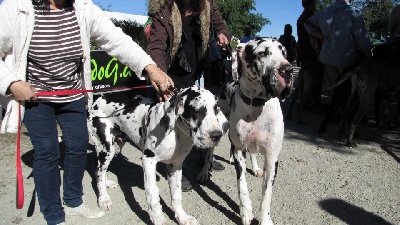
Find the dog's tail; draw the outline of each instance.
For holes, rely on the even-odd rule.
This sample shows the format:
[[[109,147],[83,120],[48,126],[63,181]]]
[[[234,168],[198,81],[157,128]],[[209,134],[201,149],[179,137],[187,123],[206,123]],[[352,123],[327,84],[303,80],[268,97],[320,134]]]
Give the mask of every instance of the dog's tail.
[[[343,72],[341,78],[342,79],[340,79],[334,84],[322,90],[326,91],[329,90],[330,90],[338,86],[348,79],[349,78],[350,78],[352,73],[350,71],[346,71],[346,73]]]
[[[344,82],[349,78],[350,78],[353,73],[354,69],[355,71],[356,69],[361,62],[349,67],[342,71],[337,79],[336,83],[322,90],[324,90],[324,91],[333,89],[334,88],[338,86]]]

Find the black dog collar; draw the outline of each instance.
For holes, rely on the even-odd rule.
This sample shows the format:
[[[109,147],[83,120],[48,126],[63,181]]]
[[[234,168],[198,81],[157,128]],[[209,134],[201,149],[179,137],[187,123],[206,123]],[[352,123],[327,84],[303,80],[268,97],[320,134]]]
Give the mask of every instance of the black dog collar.
[[[245,103],[252,106],[257,107],[263,106],[267,100],[267,99],[258,98],[254,98],[252,99],[244,95],[239,86],[239,94],[243,101]]]

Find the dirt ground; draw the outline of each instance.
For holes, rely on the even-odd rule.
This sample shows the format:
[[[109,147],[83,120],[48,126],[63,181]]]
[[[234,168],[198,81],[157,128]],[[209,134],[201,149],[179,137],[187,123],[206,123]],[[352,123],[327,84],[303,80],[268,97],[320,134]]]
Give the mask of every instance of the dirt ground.
[[[335,224],[366,225],[400,224],[400,134],[399,129],[382,130],[377,128],[372,121],[362,123],[359,128],[360,138],[356,139],[358,148],[349,148],[344,146],[345,141],[337,136],[338,125],[330,123],[326,135],[317,135],[317,130],[323,116],[308,111],[305,118],[307,125],[300,126],[294,121],[285,121],[285,134],[283,146],[279,159],[279,168],[273,192],[272,207],[272,219],[276,225],[318,224],[316,225]],[[194,187],[193,191],[183,193],[183,205],[186,212],[196,217],[200,224],[209,225],[240,224],[235,167],[229,163],[229,141],[226,134],[216,149],[216,158],[227,168],[221,172],[212,172],[210,181],[202,185],[195,182],[195,177],[200,168],[197,164],[200,152],[192,152],[189,156],[193,164],[193,174],[190,179]],[[147,211],[143,181],[143,174],[140,158],[140,151],[127,144],[120,155],[113,160],[109,169],[109,178],[118,181],[120,186],[109,191],[114,208],[99,219],[89,219],[73,216],[66,216],[67,224],[81,225],[90,224],[112,225],[117,224],[151,224]],[[16,209],[16,171],[15,166],[16,134],[0,135],[0,154],[0,204],[4,207],[0,211],[0,224],[36,225],[45,223],[34,194],[34,184],[31,176],[33,151],[28,135],[24,127],[21,141],[25,195],[25,203],[23,209]],[[86,171],[84,178],[84,201],[93,206],[97,205],[96,188],[94,174],[96,159],[93,146],[89,144]],[[164,164],[158,166],[158,185],[164,213],[169,220],[168,224],[176,224],[172,210]],[[248,171],[247,178],[255,217],[254,224],[258,224],[261,186],[261,180],[250,174],[250,162],[248,158]],[[281,104],[285,115],[291,99]],[[264,159],[259,157],[260,166]]]

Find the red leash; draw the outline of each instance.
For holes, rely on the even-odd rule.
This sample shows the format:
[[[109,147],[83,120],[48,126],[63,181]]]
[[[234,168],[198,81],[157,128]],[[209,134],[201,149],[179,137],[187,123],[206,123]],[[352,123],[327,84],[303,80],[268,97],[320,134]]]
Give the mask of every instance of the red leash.
[[[20,133],[21,127],[21,122],[20,124],[21,118],[21,108],[19,103],[18,108],[18,124],[17,143],[16,163],[17,169],[17,209],[22,209],[24,202],[24,189],[22,172],[21,159],[20,141],[21,137],[21,131]]]
[[[16,159],[17,181],[17,209],[22,209],[24,202],[24,190],[22,170],[21,159],[21,149],[20,145],[21,133],[21,105],[19,102],[18,109],[18,126],[17,139],[16,148],[17,146],[16,155]],[[142,89],[147,88],[152,86],[145,85],[140,86],[125,88],[110,88],[94,90],[62,90],[56,91],[40,92],[34,93],[38,96],[52,96],[71,95],[83,93],[96,92],[113,92],[126,91],[136,89]]]

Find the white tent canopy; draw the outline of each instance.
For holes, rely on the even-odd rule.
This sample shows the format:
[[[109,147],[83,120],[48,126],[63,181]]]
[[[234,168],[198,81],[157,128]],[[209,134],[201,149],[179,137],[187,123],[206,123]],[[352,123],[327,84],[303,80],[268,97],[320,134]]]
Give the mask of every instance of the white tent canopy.
[[[148,18],[148,16],[136,15],[124,13],[116,12],[105,11],[106,14],[111,18],[113,18],[117,20],[133,21],[136,22],[141,25],[144,25]]]

